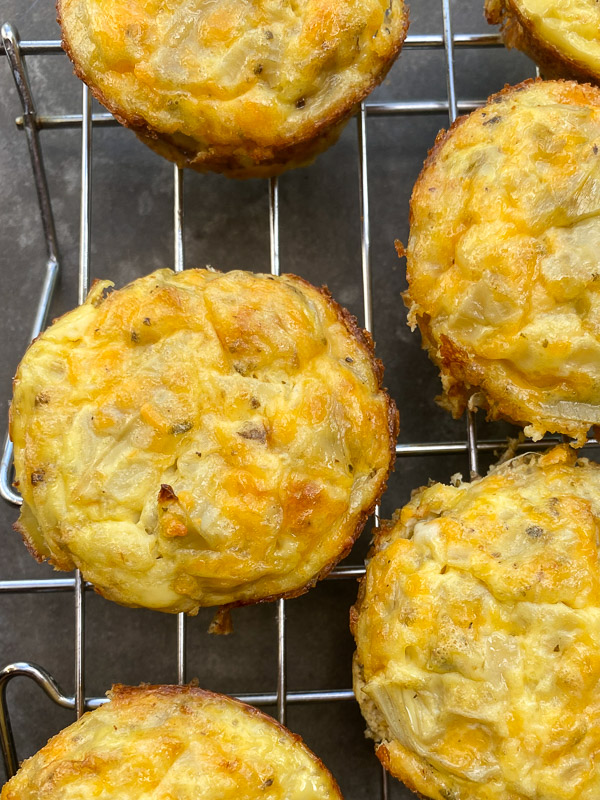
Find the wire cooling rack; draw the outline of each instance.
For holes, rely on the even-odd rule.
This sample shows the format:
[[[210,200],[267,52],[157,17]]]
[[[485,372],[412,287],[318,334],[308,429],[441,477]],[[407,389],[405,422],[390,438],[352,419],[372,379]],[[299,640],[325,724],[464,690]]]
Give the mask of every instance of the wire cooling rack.
[[[14,27],[6,23],[2,28],[3,52],[7,57],[23,109],[15,124],[26,134],[46,245],[46,267],[31,333],[33,339],[43,329],[61,267],[57,238],[43,160],[40,133],[44,129],[81,128],[81,168],[78,300],[82,302],[87,294],[90,277],[92,161],[92,129],[118,125],[109,113],[92,113],[91,95],[83,84],[81,114],[37,114],[34,98],[24,65],[26,55],[65,57],[57,40],[20,40]],[[363,326],[369,330],[373,328],[373,315],[367,135],[369,119],[384,117],[445,114],[452,123],[459,112],[469,112],[481,105],[483,100],[460,100],[457,95],[454,65],[454,49],[503,47],[496,33],[454,34],[450,0],[440,0],[443,25],[439,34],[409,35],[404,46],[404,55],[415,49],[438,50],[442,56],[447,87],[447,98],[362,103],[356,118],[358,147],[357,151],[361,249]],[[16,677],[25,676],[34,681],[53,702],[79,715],[104,703],[106,698],[85,696],[85,594],[89,587],[77,571],[73,576],[42,579],[0,581],[0,594],[68,592],[73,594],[75,621],[74,650],[75,676],[73,693],[65,693],[49,671],[28,661],[9,664],[0,671],[0,741],[7,775],[12,776],[19,765],[6,697],[8,684]],[[255,705],[276,706],[278,719],[285,724],[288,704],[311,704],[353,700],[353,691],[322,688],[305,691],[288,691],[286,660],[286,602],[280,599],[277,608],[277,680],[272,692],[237,694],[241,700]],[[479,455],[497,450],[506,440],[478,438],[475,415],[468,413],[465,438],[457,441],[403,443],[396,446],[398,459],[422,456],[463,455],[471,475],[479,474]],[[173,264],[176,271],[184,269],[184,176],[182,170],[173,167]],[[279,274],[280,264],[279,184],[276,178],[268,181],[270,265],[272,274]],[[12,487],[12,445],[6,437],[0,467],[0,496],[17,507],[22,500]],[[177,677],[180,684],[187,681],[186,634],[186,616],[180,613],[176,618]],[[329,580],[355,579],[364,573],[363,566],[341,565],[330,574]],[[386,775],[382,770],[380,787],[369,788],[370,797],[379,794],[385,800],[392,795]],[[546,446],[547,442],[526,443],[529,450]],[[589,439],[587,444],[598,445],[596,439]]]

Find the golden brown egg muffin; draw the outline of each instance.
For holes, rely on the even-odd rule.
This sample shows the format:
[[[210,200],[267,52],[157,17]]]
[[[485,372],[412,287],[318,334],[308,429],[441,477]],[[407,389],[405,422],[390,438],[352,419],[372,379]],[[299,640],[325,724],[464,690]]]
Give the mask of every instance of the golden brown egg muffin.
[[[600,89],[571,82],[529,81],[490,97],[486,106],[457,121],[448,132],[441,131],[416,184],[411,198],[411,226],[407,255],[409,323],[419,327],[432,360],[440,367],[444,393],[441,402],[459,417],[469,399],[488,408],[491,418],[503,417],[526,426],[525,433],[537,440],[547,431],[558,432],[584,440],[589,427],[600,422]]]
[[[131,800],[151,798],[155,800],[342,800],[340,790],[330,773],[299,737],[256,709],[225,696],[186,686],[115,686],[109,694],[110,702],[87,714],[53,738],[35,755],[24,762],[19,771],[2,789],[0,800],[54,800],[100,798],[104,800]]]
[[[436,800],[596,800],[600,794],[600,581],[598,532],[600,528],[600,465],[578,457],[566,444],[543,455],[526,455],[509,461],[473,483],[435,484],[417,491],[407,506],[379,531],[351,618],[357,646],[354,664],[355,692],[384,766],[413,790]]]
[[[381,494],[394,459],[398,416],[393,402],[381,387],[382,365],[375,359],[372,340],[325,290],[318,290],[299,277],[188,269],[178,275],[165,268],[110,294],[108,280],[96,283],[84,304],[56,321],[29,347],[16,374],[9,430],[15,446],[15,471],[24,502],[17,526],[33,554],[66,571],[77,567],[102,595],[121,604],[194,614],[200,606],[249,603],[303,593],[347,554]]]
[[[500,24],[503,40],[507,46],[520,49],[532,58],[539,66],[545,78],[567,78],[596,83],[600,82],[600,8],[596,0],[485,0],[485,15],[491,24]]]
[[[57,7],[63,34],[63,46],[75,65],[75,73],[89,85],[97,99],[154,150],[178,164],[202,171],[212,170],[236,177],[274,176],[287,168],[305,165],[337,139],[342,127],[362,99],[382,81],[399,52],[408,27],[408,13],[403,0],[303,0],[287,4],[272,0],[173,0],[168,3],[137,0],[58,0]]]

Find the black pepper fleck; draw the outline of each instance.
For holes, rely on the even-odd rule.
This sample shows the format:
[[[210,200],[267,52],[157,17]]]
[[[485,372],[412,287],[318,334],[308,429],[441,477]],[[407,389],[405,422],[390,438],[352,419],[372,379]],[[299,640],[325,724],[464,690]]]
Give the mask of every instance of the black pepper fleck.
[[[187,432],[193,428],[193,423],[190,421],[183,421],[185,422],[177,423],[173,424],[170,429],[170,433],[174,435],[179,435]]]
[[[539,526],[529,526],[526,530],[527,535],[531,538],[535,540],[540,538],[544,533],[544,529]]]
[[[40,483],[43,483],[45,478],[45,474],[44,470],[37,470],[39,471],[32,472],[30,478],[31,476],[31,482],[34,486]]]
[[[265,443],[266,439],[266,432],[263,426],[249,424],[243,427],[238,433],[239,436],[248,440],[260,441],[261,443]]]

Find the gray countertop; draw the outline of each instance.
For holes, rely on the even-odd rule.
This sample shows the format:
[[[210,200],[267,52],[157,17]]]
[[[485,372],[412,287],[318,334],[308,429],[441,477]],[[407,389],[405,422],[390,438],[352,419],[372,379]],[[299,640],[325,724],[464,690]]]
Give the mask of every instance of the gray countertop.
[[[433,402],[440,389],[438,375],[408,327],[400,292],[405,288],[404,265],[394,251],[394,238],[407,241],[409,192],[446,114],[369,118],[368,143],[375,341],[386,370],[386,383],[399,406],[401,419],[400,443],[465,439],[465,423],[453,421]],[[118,285],[173,261],[173,169],[123,128],[101,128],[94,130],[91,277],[112,278]],[[338,144],[310,166],[280,178],[281,269],[329,286],[334,296],[362,320],[361,248],[356,123],[351,121]],[[27,342],[45,264],[45,249],[25,137],[13,124],[21,110],[6,60],[0,60],[0,162],[1,168],[0,219],[4,312],[1,319],[0,402],[7,409],[12,376]],[[268,182],[255,180],[236,182],[217,175],[185,174],[185,248],[187,265],[269,271]],[[122,608],[87,592],[85,693],[102,696],[112,683],[176,682],[176,618],[157,613]],[[355,580],[328,580],[303,597],[287,603],[288,690],[350,689],[353,643],[348,630],[348,611],[356,596]],[[187,674],[205,688],[233,693],[275,692],[277,677],[276,603],[234,611],[235,634],[226,638],[207,635],[210,610],[189,620]],[[41,594],[0,594],[0,665],[31,659],[51,672],[66,694],[73,694],[74,673],[72,592]],[[337,777],[347,800],[379,797],[381,772],[355,701],[289,705],[288,726],[301,734]],[[79,130],[44,130],[41,136],[62,261],[62,275],[50,313],[53,318],[77,303],[80,155]],[[455,53],[458,98],[475,100],[534,74],[532,62],[514,51],[460,48]],[[51,735],[74,720],[74,712],[56,707],[32,681],[21,678],[12,682],[7,696],[20,759],[33,753]],[[443,51],[406,49],[373,100],[446,99]],[[64,54],[27,57],[27,65],[39,114],[78,113],[81,107],[81,86]],[[411,490],[432,478],[446,481],[456,471],[468,472],[467,456],[400,458],[383,502],[384,517],[408,499]],[[0,580],[51,577],[51,568],[34,563],[11,526],[17,515],[15,507],[0,504]],[[51,1],[3,0],[1,21],[14,22],[24,40],[60,38]],[[410,34],[441,33],[442,19],[440,0],[412,0]],[[455,32],[489,32],[482,13],[483,0],[456,0],[453,4]],[[361,564],[371,536],[369,524],[347,563]],[[480,421],[481,436],[496,438],[505,435],[508,428]],[[390,798],[414,796],[391,779]]]

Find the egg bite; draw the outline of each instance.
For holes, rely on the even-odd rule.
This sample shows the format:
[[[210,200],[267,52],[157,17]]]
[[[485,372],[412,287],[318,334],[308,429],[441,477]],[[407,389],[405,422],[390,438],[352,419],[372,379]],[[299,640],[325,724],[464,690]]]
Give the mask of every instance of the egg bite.
[[[441,402],[458,418],[468,404],[486,407],[490,418],[504,418],[524,426],[526,434],[537,440],[547,432],[559,432],[583,442],[590,427],[600,423],[600,193],[600,91],[593,86],[561,81],[528,81],[492,96],[484,106],[440,133],[413,190],[407,260],[409,323],[421,331],[424,346],[441,371],[443,391]]]
[[[32,554],[62,570],[79,569],[101,595],[125,605],[194,614],[200,606],[238,605],[302,594],[348,553],[382,493],[394,460],[398,420],[395,405],[381,385],[383,372],[370,337],[328,294],[297,277],[191,269],[177,274],[166,268],[141,278],[115,292],[110,281],[97,281],[84,304],[57,320],[29,347],[17,371],[10,414],[16,481],[24,500],[17,526]]]
[[[151,686],[129,687],[116,685],[109,694],[110,701],[89,713],[51,739],[38,753],[24,762],[18,772],[3,788],[0,794],[2,800],[62,800],[66,797],[134,800],[151,797],[157,800],[341,800],[342,795],[332,775],[299,737],[256,709],[224,696],[188,686]]]
[[[533,59],[540,68],[541,74],[547,78],[567,78],[599,84],[600,78],[600,10],[593,0],[495,0],[485,0],[485,12],[489,23],[501,25],[501,35],[507,47],[521,50]]]
[[[495,468],[485,477],[466,484],[457,475],[451,485],[434,484],[416,491],[408,504],[376,533],[375,542],[350,620],[357,646],[354,662],[354,688],[378,756],[386,768],[412,790],[431,800],[551,800],[593,800],[600,793],[600,583],[598,530],[600,523],[600,465],[577,456],[567,444],[544,453],[522,455]]]
[[[133,0],[58,0],[57,7],[64,48],[73,62],[76,74],[88,84],[95,97],[123,124],[133,129],[141,140],[165,158],[201,172],[214,171],[238,178],[274,176],[291,167],[303,166],[338,139],[342,127],[368,93],[383,80],[400,51],[408,26],[408,11],[403,0],[303,0],[289,4],[267,0],[172,0],[168,3]]]

